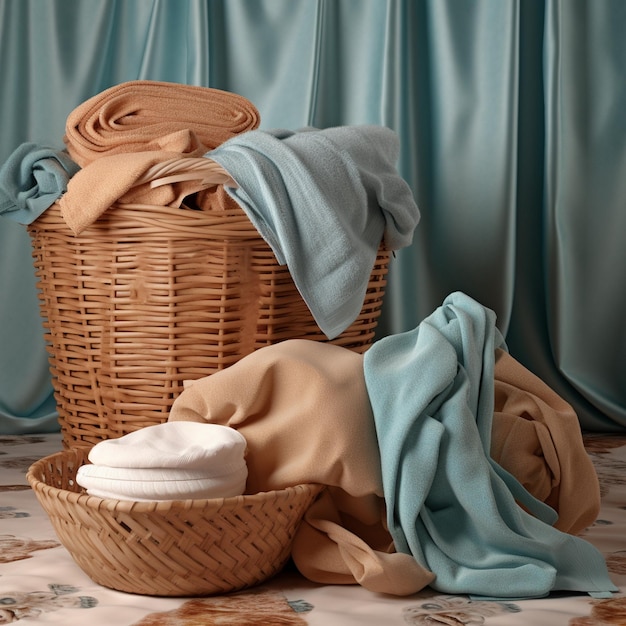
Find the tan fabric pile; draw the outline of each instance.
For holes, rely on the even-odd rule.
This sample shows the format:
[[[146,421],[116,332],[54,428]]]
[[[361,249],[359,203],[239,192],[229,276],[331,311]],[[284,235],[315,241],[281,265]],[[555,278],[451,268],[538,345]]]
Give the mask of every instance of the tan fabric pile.
[[[495,400],[491,450],[492,458],[516,477],[535,497],[551,506],[560,514],[554,526],[562,531],[577,534],[595,521],[600,507],[600,494],[598,482],[591,459],[584,450],[578,417],[572,407],[539,378],[504,351],[498,350],[496,354],[495,375]]]

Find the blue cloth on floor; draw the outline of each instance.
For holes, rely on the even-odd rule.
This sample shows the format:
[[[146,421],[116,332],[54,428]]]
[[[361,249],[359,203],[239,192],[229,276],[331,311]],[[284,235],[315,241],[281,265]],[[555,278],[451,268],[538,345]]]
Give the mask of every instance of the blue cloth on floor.
[[[495,324],[495,314],[464,294],[456,292],[447,297],[442,306],[411,331],[378,340],[364,355],[364,372],[379,441],[388,524],[397,549],[410,554],[437,576],[431,587],[443,592],[502,598],[542,597],[554,590],[600,593],[618,591],[609,578],[604,558],[596,548],[584,540],[552,528],[538,501],[489,457],[494,401],[494,349],[506,346]],[[515,496],[538,511],[540,518],[524,511],[515,501]]]
[[[30,224],[54,203],[66,190],[69,179],[79,170],[79,166],[71,159],[67,153],[33,143],[23,143],[15,149],[0,169],[0,214],[22,224]]]
[[[229,188],[228,192],[243,209],[272,249],[279,263],[288,266],[294,282],[322,331],[330,338],[337,336],[355,320],[361,311],[369,279],[381,241],[392,251],[411,244],[419,213],[409,186],[397,172],[396,165],[399,153],[399,141],[395,131],[379,126],[344,126],[326,129],[250,131],[235,137],[204,155],[220,164],[237,183],[238,188]]]

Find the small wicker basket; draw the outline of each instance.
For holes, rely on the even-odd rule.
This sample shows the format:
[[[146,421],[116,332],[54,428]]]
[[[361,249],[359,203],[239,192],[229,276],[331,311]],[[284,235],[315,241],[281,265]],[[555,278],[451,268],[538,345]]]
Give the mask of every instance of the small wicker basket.
[[[114,205],[77,237],[68,228],[56,203],[27,228],[31,236],[42,314],[48,345],[51,372],[65,448],[94,444],[103,439],[118,437],[143,427],[166,421],[172,402],[183,388],[183,381],[202,377],[229,366],[260,347],[295,337],[326,341],[299,293],[286,266],[279,266],[272,252],[242,209],[234,203],[201,211],[150,205]],[[381,248],[372,272],[361,314],[333,343],[363,353],[373,340],[385,290],[389,253]]]
[[[300,485],[281,490],[222,499],[137,502],[104,499],[87,495],[75,482],[77,468],[87,461],[87,448],[79,447],[48,456],[34,463],[28,470],[27,478],[40,503],[48,515],[60,541],[85,573],[96,583],[119,591],[156,596],[192,596],[225,593],[256,585],[277,574],[289,559],[293,538],[305,512],[323,488],[318,485]]]

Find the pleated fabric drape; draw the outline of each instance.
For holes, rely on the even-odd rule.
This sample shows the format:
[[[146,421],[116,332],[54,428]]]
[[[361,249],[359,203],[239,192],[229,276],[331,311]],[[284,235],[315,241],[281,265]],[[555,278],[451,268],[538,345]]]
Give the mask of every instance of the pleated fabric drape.
[[[133,79],[152,79],[222,88],[248,97],[261,112],[261,128],[326,127],[369,123],[389,126],[401,136],[400,171],[411,187],[423,216],[412,246],[398,253],[392,264],[379,336],[412,329],[453,291],[461,290],[493,310],[512,354],[574,405],[585,430],[610,431],[626,428],[626,287],[626,16],[623,0],[145,0],[0,0],[0,164],[24,140],[61,148],[66,116],[81,102],[111,85]],[[0,217],[0,434],[57,429],[26,228]]]

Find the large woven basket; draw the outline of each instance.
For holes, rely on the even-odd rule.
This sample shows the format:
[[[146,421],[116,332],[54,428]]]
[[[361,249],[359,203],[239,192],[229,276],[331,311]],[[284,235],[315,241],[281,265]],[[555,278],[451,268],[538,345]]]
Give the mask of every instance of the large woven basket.
[[[316,485],[300,485],[282,490],[222,499],[151,502],[136,502],[105,499],[87,495],[75,482],[77,469],[87,460],[87,448],[79,447],[48,456],[34,463],[28,470],[27,478],[40,503],[48,515],[59,539],[79,566],[94,582],[113,589],[138,594],[162,596],[195,596],[231,592],[258,584],[277,574],[289,559],[293,539],[304,514],[323,487]]]
[[[175,397],[182,391],[183,381],[202,377],[229,366],[260,347],[295,337],[326,341],[300,295],[286,266],[279,266],[273,253],[241,208],[235,205],[203,211],[148,205],[114,205],[77,237],[65,222],[56,203],[29,226],[58,413],[65,446],[90,445],[166,420]],[[351,327],[331,342],[363,353],[373,340],[385,290],[389,253],[381,248],[371,275],[362,311]]]

